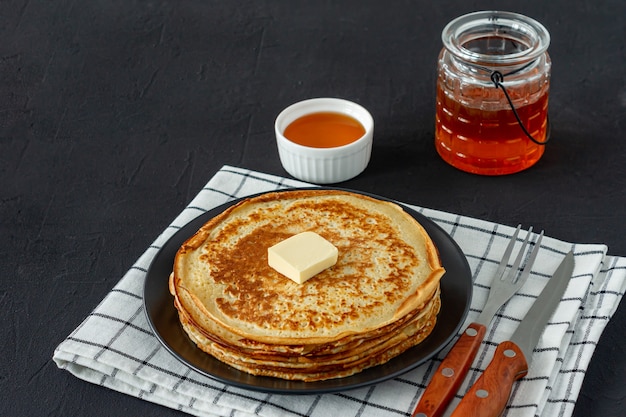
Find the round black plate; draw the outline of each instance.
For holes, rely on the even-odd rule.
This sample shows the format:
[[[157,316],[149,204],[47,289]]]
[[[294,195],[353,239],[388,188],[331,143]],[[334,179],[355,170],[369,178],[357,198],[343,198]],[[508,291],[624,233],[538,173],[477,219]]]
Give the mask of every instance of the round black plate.
[[[238,201],[236,200],[217,207],[201,215],[180,229],[159,251],[148,270],[144,287],[144,306],[148,321],[155,335],[168,351],[181,361],[201,374],[223,383],[251,390],[284,394],[313,394],[334,392],[357,388],[381,382],[407,372],[428,360],[449,343],[462,325],[469,309],[472,293],[471,271],[464,255],[454,240],[440,227],[424,216],[405,206],[402,207],[425,228],[436,245],[446,272],[441,282],[441,292],[442,304],[437,323],[432,332],[423,342],[384,364],[370,368],[350,377],[313,382],[291,381],[268,377],[254,376],[237,370],[219,361],[197,348],[181,327],[168,287],[168,279],[171,272],[175,253],[185,240],[195,233],[204,223]],[[369,195],[382,200],[388,200],[381,197]]]

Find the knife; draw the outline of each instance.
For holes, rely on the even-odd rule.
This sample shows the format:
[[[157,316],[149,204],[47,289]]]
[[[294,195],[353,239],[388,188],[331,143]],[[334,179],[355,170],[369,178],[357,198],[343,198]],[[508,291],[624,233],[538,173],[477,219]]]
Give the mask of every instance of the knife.
[[[492,360],[483,373],[465,395],[450,417],[495,417],[500,416],[508,401],[514,382],[527,374],[532,357],[533,350],[567,287],[574,268],[574,257],[571,250],[565,257],[510,339],[499,344]]]

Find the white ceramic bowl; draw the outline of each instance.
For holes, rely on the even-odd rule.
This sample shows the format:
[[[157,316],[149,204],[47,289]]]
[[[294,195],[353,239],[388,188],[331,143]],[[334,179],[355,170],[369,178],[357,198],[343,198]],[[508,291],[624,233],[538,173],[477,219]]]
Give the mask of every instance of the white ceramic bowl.
[[[275,123],[275,132],[280,160],[285,170],[294,177],[307,182],[322,184],[338,183],[355,177],[365,169],[370,160],[373,138],[374,123],[371,115],[365,108],[353,102],[336,98],[313,98],[293,104],[282,111],[277,117]],[[365,129],[365,134],[360,138],[346,145],[329,148],[317,148],[300,145],[289,140],[283,134],[287,126],[295,120],[305,115],[320,112],[336,112],[345,114],[354,118],[360,122]]]

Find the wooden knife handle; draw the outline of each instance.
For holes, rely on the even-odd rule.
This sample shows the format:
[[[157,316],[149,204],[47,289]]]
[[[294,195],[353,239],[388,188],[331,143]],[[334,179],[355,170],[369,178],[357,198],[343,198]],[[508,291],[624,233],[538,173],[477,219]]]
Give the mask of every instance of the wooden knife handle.
[[[450,417],[496,417],[500,416],[506,405],[512,390],[513,382],[527,374],[528,368],[528,363],[522,352],[514,342],[506,341],[498,346],[491,362],[479,378],[466,394]]]
[[[476,323],[470,323],[466,329],[454,345],[442,362],[428,385],[414,411],[412,417],[438,417],[442,415],[463,381],[475,357],[486,332],[486,326]]]

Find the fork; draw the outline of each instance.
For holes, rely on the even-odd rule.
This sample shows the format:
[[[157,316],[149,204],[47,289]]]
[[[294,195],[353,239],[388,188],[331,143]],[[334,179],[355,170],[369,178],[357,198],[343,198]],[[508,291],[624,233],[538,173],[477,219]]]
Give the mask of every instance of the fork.
[[[439,366],[416,407],[411,417],[438,417],[442,415],[465,377],[473,361],[484,338],[485,333],[495,314],[509,298],[519,290],[527,280],[538,252],[543,235],[543,230],[534,243],[534,247],[525,264],[523,271],[518,276],[518,272],[531,237],[532,227],[530,227],[514,262],[506,275],[505,272],[510,259],[522,225],[519,225],[509,242],[492,280],[491,287],[487,301],[481,313],[476,321],[470,323]]]

